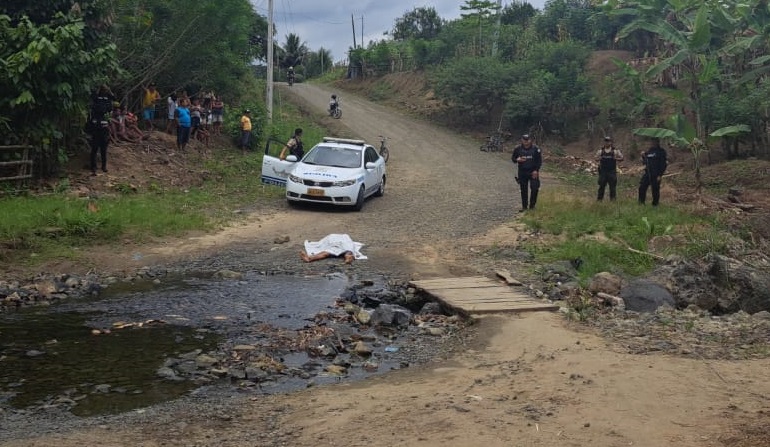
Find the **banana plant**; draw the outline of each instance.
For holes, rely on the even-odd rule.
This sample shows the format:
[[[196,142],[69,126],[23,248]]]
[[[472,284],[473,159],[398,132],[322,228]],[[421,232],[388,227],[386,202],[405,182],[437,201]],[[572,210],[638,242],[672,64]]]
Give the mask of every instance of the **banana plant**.
[[[724,37],[734,30],[737,23],[726,5],[717,1],[687,0],[640,0],[632,4],[645,4],[648,8],[637,8],[637,12],[627,8],[619,10],[624,14],[636,14],[636,19],[619,32],[618,38],[624,38],[637,30],[645,30],[654,34],[664,43],[669,51],[664,58],[647,70],[646,75],[652,79],[667,70],[677,67],[683,71],[686,83],[685,91],[671,92],[693,122],[688,121],[684,114],[673,115],[666,122],[666,127],[654,128],[640,128],[633,130],[636,135],[665,139],[676,146],[689,149],[693,156],[696,182],[696,191],[699,196],[702,190],[700,155],[708,150],[708,139],[733,136],[750,131],[749,126],[742,124],[724,127],[707,134],[702,118],[704,107],[701,100],[703,87],[721,79],[718,45],[722,44]],[[658,15],[651,14],[655,9],[659,11]],[[627,5],[631,3],[618,3]]]
[[[661,128],[640,128],[634,129],[633,133],[636,135],[655,138],[665,139],[675,146],[689,149],[693,157],[696,185],[696,194],[699,198],[702,191],[702,183],[700,157],[702,153],[709,150],[708,143],[712,140],[723,137],[731,137],[750,132],[751,128],[747,125],[741,124],[723,127],[714,131],[709,133],[707,138],[703,139],[699,138],[698,134],[694,126],[681,114],[677,114],[672,116],[666,121],[667,127]]]

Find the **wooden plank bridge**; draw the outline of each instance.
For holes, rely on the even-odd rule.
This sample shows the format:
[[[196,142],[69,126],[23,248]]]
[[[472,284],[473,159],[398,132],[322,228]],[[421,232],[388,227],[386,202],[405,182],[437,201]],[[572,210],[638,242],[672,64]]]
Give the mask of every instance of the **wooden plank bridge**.
[[[503,283],[481,276],[465,277],[443,278],[410,281],[409,284],[419,290],[430,295],[443,305],[457,312],[467,315],[473,314],[510,312],[515,313],[538,311],[551,311],[558,310],[559,306],[544,300],[535,299]]]

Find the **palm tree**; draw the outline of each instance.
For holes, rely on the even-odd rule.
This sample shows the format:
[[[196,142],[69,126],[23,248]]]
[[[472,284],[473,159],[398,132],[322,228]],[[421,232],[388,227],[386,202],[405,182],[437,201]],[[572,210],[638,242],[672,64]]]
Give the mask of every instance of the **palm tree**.
[[[305,43],[301,41],[300,37],[295,34],[291,33],[286,36],[286,41],[282,49],[283,50],[279,60],[280,67],[287,68],[291,66],[295,67],[302,65],[308,53],[308,49]]]

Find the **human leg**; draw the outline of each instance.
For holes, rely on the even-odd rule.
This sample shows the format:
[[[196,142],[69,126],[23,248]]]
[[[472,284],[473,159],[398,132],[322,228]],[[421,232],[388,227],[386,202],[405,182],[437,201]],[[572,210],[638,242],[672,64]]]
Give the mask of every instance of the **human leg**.
[[[247,150],[249,145],[251,132],[249,131],[242,131],[241,134],[241,147],[243,151]]]
[[[148,107],[143,109],[143,114],[142,112],[144,123],[145,121],[145,128],[150,131],[153,130],[152,119],[153,121],[154,115],[154,108],[152,107]]]
[[[525,175],[520,175],[519,180],[520,191],[521,197],[521,206],[522,204],[521,211],[528,209],[528,199],[529,181],[529,177]]]
[[[180,126],[179,128],[181,132],[181,150],[184,150],[189,142],[191,129],[192,128],[188,127]]]
[[[534,209],[536,204],[539,190],[540,186],[540,179],[530,179],[530,192],[529,209]]]
[[[652,206],[658,206],[660,197],[660,182],[656,176],[650,179],[651,190],[652,192]]]
[[[597,199],[598,201],[602,201],[604,197],[605,190],[607,183],[607,174],[603,172],[600,171],[599,174],[598,179],[598,183],[599,187],[597,193]]]
[[[107,172],[107,156],[108,140],[105,138],[102,143],[100,147],[101,167],[101,168],[103,172]]]
[[[650,178],[648,174],[644,173],[640,181],[639,189],[638,194],[638,200],[640,204],[644,204],[646,200],[647,189],[650,185]]]
[[[616,200],[617,186],[617,174],[613,172],[609,174],[608,178],[609,190],[609,197],[611,201],[612,201]]]
[[[96,168],[97,154],[99,150],[100,145],[96,138],[98,138],[96,134],[94,134],[89,141],[90,149],[91,149],[90,154],[90,167],[92,175],[96,176]]]
[[[308,255],[304,250],[300,252],[300,254],[301,259],[305,262],[311,262],[327,258],[331,256],[329,252],[324,251],[313,255]]]

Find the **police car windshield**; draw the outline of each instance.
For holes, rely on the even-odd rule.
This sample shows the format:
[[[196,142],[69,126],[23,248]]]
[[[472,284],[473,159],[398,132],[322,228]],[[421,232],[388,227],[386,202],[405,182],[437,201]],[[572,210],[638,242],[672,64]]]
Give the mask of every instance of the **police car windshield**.
[[[313,150],[309,152],[303,160],[303,163],[324,166],[346,168],[357,168],[361,167],[362,159],[360,150],[348,148],[325,146],[316,146]]]

